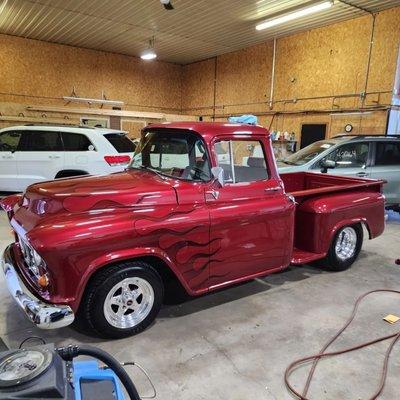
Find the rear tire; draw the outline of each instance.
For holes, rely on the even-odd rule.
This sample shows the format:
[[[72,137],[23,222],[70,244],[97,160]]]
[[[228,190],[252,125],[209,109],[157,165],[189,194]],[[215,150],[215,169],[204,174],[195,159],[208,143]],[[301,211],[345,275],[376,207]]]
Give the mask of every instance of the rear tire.
[[[339,229],[335,235],[323,264],[325,266],[332,271],[343,271],[349,268],[357,258],[361,249],[363,240],[363,231],[361,223],[356,225],[346,226]]]
[[[118,339],[138,334],[148,327],[155,319],[162,305],[164,290],[162,281],[156,270],[149,264],[139,261],[117,264],[99,272],[89,283],[81,302],[77,317],[76,325],[78,330],[105,338]]]

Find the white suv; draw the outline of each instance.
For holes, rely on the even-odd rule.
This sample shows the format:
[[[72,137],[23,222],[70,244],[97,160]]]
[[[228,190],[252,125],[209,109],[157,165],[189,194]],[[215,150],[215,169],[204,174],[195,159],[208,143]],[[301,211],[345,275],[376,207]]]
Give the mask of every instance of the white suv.
[[[123,170],[130,161],[136,146],[122,131],[108,129],[74,126],[52,125],[27,125],[4,128],[0,130],[0,191],[24,191],[30,184],[41,181],[90,174],[106,174]]]

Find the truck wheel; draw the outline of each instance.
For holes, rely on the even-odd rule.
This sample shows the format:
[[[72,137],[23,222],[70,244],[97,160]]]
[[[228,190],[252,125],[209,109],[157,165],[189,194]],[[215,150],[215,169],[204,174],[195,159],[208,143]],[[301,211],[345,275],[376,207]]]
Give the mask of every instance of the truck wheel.
[[[106,269],[97,274],[89,284],[82,299],[80,308],[77,314],[77,325],[80,330],[92,332],[103,338],[121,338],[137,334],[147,328],[153,321],[157,315],[162,305],[164,290],[162,281],[158,273],[149,264],[139,261],[123,263]]]
[[[349,268],[357,258],[362,246],[363,238],[363,232],[361,224],[355,224],[357,225],[346,226],[340,229],[335,235],[326,258],[326,266],[333,271],[343,271]]]

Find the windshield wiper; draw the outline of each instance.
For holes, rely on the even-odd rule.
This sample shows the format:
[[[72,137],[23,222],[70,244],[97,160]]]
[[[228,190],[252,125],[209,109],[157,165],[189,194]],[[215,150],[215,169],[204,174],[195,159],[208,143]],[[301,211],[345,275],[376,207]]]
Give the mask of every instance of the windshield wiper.
[[[156,169],[143,165],[140,165],[140,168],[146,170],[150,171],[154,173],[161,178],[161,179],[166,180],[166,178],[161,172]]]

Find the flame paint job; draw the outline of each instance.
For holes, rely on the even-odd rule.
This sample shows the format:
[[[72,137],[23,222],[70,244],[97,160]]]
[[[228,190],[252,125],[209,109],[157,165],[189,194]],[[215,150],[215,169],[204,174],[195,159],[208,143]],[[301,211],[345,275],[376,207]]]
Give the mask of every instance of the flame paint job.
[[[233,124],[184,122],[153,125],[145,129],[179,129],[199,133],[207,146],[212,166],[216,166],[215,141],[228,139],[259,140],[264,147],[269,174],[269,180],[220,186],[215,182],[192,182],[170,178],[163,179],[150,171],[130,169],[124,172],[98,177],[81,177],[37,184],[29,187],[23,197],[13,196],[3,199],[0,203],[8,212],[13,227],[31,243],[47,264],[51,285],[47,291],[42,291],[29,279],[16,242],[14,246],[15,258],[24,279],[32,290],[48,302],[70,305],[76,312],[89,278],[100,268],[124,260],[142,257],[156,257],[172,270],[188,292],[194,295],[285,268],[293,261],[297,263],[325,256],[334,232],[344,224],[361,221],[367,224],[373,238],[383,231],[383,197],[380,193],[383,182],[339,177],[329,182],[321,174],[288,174],[284,180],[297,195],[298,207],[288,197],[277,171],[268,132],[261,127]],[[212,189],[220,193],[217,199],[207,194]]]

